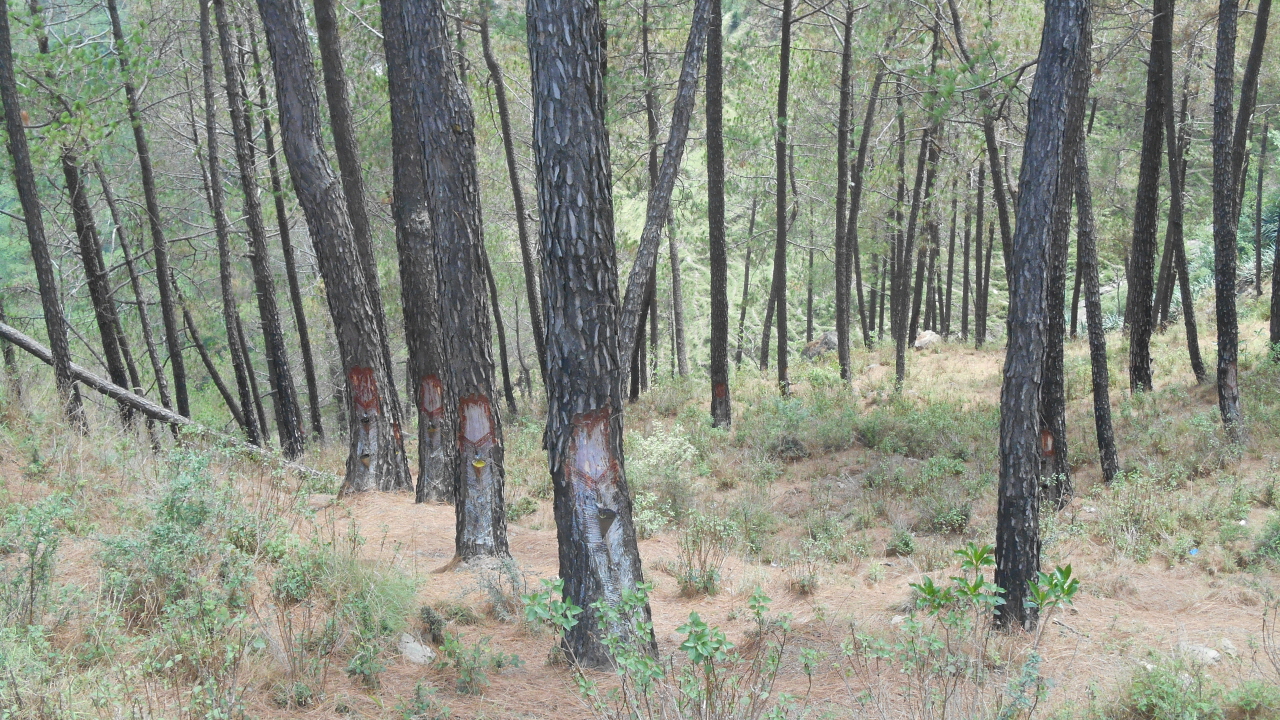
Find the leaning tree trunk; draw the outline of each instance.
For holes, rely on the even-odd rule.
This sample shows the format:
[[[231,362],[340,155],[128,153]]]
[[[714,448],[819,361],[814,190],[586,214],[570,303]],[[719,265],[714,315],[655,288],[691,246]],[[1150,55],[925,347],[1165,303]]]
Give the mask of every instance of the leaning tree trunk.
[[[872,323],[864,306],[858,224],[864,185],[866,160],[879,93],[884,77],[884,71],[878,71],[872,83],[863,120],[856,158],[849,178],[852,184],[848,217],[845,223],[846,251],[844,258],[846,265],[844,277],[849,280],[847,265],[851,260],[854,266],[852,275],[858,307],[859,318],[865,347],[869,350],[872,346],[871,331]],[[871,304],[873,311],[875,304],[873,300]]]
[[[1047,294],[1052,238],[1068,224],[1072,183],[1083,121],[1091,48],[1090,9],[1087,0],[1047,0],[1039,61],[1028,103],[1028,122],[1019,187],[1017,220],[1010,270],[1010,321],[1001,400],[1000,441],[1000,485],[998,506],[995,583],[1002,588],[1005,602],[995,620],[1000,626],[1019,624],[1028,629],[1036,627],[1037,609],[1026,604],[1029,585],[1036,579],[1040,564],[1039,513],[1037,495],[1039,490],[1042,441],[1039,425],[1040,395],[1044,372]]]
[[[503,393],[508,405],[508,410],[513,416],[517,414],[518,410],[514,394],[514,388],[511,380],[505,332],[505,325],[501,314],[500,297],[486,249],[482,247],[481,252],[485,278],[490,302],[492,307],[494,324],[493,330],[498,342],[500,364],[503,386]]]
[[[710,293],[711,316],[710,347],[711,414],[713,427],[728,428],[733,420],[728,381],[728,334],[729,330],[727,284],[728,275],[725,230],[725,171],[723,129],[723,78],[722,15],[721,0],[710,0],[711,10],[707,39],[706,110],[708,211],[708,239],[711,282]]]
[[[1162,154],[1162,133],[1166,118],[1166,98],[1165,85],[1171,82],[1171,52],[1174,0],[1154,0],[1150,55],[1147,70],[1145,110],[1129,269],[1130,385],[1132,392],[1152,390],[1150,343],[1154,323],[1152,303],[1154,264],[1157,246],[1158,197]]]
[[[328,105],[330,124],[348,214],[354,235],[360,264],[375,310],[374,317],[382,344],[383,362],[390,372],[394,366],[389,347],[390,336],[387,330],[376,260],[366,206],[365,191],[354,123],[347,88],[335,0],[314,0],[315,21],[326,101]],[[382,401],[391,406],[392,414],[398,421],[402,414],[394,376],[392,372]]]
[[[418,410],[418,478],[416,497],[418,502],[454,502],[453,472],[456,462],[456,417],[445,411],[444,387],[437,308],[438,287],[434,255],[435,240],[426,203],[425,167],[419,138],[418,117],[408,65],[408,43],[401,0],[381,0],[382,29],[389,82],[393,163],[393,213],[395,221],[406,341],[408,346],[408,374]]]
[[[1268,141],[1269,124],[1264,122],[1256,174],[1257,182],[1255,197],[1256,204],[1254,221],[1255,241],[1255,288],[1256,296],[1260,298],[1262,294],[1262,226],[1263,204],[1263,191],[1266,156]]]
[[[482,17],[480,27],[483,55],[492,80],[499,117],[508,175],[511,186],[524,274],[530,321],[540,368],[543,378],[546,374],[545,334],[542,320],[543,314],[538,300],[539,286],[535,252],[527,230],[524,194],[521,185],[503,73],[491,46],[488,18],[489,9],[487,3],[482,3]]]
[[[683,154],[693,110],[699,71],[711,14],[710,0],[696,0],[679,79],[669,132],[656,182],[650,189],[644,226],[622,305],[620,334],[624,347],[633,347],[637,338],[642,304],[649,289],[643,278],[651,276],[655,267],[662,231],[670,213],[670,201],[676,177]],[[625,381],[632,353],[623,353],[621,381]],[[651,303],[650,313],[657,312]],[[651,337],[656,338],[656,328]]]
[[[106,369],[112,382],[122,387],[131,387],[122,352],[122,335],[118,330],[118,319],[109,279],[101,256],[96,224],[86,190],[81,167],[73,152],[68,148],[64,148],[60,159],[88,289],[101,341]],[[132,411],[125,405],[119,405],[121,418],[127,423],[132,421]]]
[[[343,186],[331,166],[324,148],[314,65],[301,0],[259,0],[268,46],[274,65],[283,145],[294,186],[316,248],[340,352],[350,413],[349,450],[343,492],[412,487],[400,433],[399,403],[393,401],[392,369],[386,364],[386,339],[378,318],[381,311],[375,292],[369,285],[348,213]]]
[[[259,100],[262,110],[263,125],[270,180],[283,257],[307,389],[312,433],[318,439],[324,438],[320,396],[311,343],[291,237],[290,225],[285,203],[285,195],[278,166],[277,155],[268,106],[267,90],[258,49],[256,29],[250,21],[249,30],[252,56],[255,68]]]
[[[418,137],[422,144],[425,169],[426,205],[434,229],[441,356],[445,372],[444,396],[446,412],[456,416],[458,452],[452,474],[456,497],[456,556],[460,560],[508,554],[504,500],[504,444],[494,380],[491,326],[475,148],[474,117],[466,90],[456,74],[453,54],[449,49],[445,10],[440,0],[413,0],[402,4],[408,50],[407,64],[418,117]]]
[[[741,365],[744,352],[745,323],[747,312],[750,285],[751,253],[750,241],[753,239],[756,213],[756,199],[753,195],[747,238],[748,245],[744,260],[743,283],[743,292],[740,307],[737,346],[735,361],[736,367]]]
[[[242,95],[239,91],[240,75],[229,29],[225,0],[213,0],[232,126],[232,133],[243,198],[249,241],[249,256],[252,266],[272,400],[281,449],[286,458],[294,459],[302,453],[304,446],[303,420],[290,367],[286,342],[276,302],[275,284],[271,267],[257,183],[256,168],[249,140],[251,130]]]
[[[553,481],[560,563],[565,599],[585,609],[577,624],[566,633],[562,644],[571,660],[584,666],[601,667],[613,664],[605,644],[606,635],[632,631],[633,625],[608,627],[596,607],[597,601],[616,609],[623,594],[644,581],[632,519],[632,503],[623,470],[622,383],[626,371],[624,360],[635,340],[624,342],[618,321],[618,295],[605,96],[605,27],[596,2],[577,0],[530,0],[528,7],[528,41],[534,102],[533,133],[541,224],[544,307],[548,314],[548,408],[545,438]],[[654,655],[657,647],[651,634],[642,640]],[[639,621],[651,621],[646,604]]]
[[[15,75],[7,6],[0,8],[0,100],[3,104],[10,153],[13,163],[13,171],[37,278],[45,324],[49,339],[57,390],[63,396],[65,414],[83,428],[85,421],[81,397],[72,377],[68,326],[63,310],[53,259],[46,239],[34,171],[31,162]]]
[[[789,395],[788,357],[787,294],[787,187],[788,111],[789,94],[793,0],[782,0],[780,64],[777,98],[775,137],[775,218],[776,226],[772,285],[773,309],[776,315],[778,341],[777,360],[777,378],[780,392],[784,395]]]
[[[230,246],[230,230],[225,211],[216,119],[216,96],[213,76],[212,35],[209,3],[200,3],[200,32],[205,118],[205,132],[208,151],[207,173],[202,172],[217,239],[222,316],[227,338],[227,343],[245,423],[243,429],[249,442],[255,445],[263,444],[258,416],[254,412],[256,407],[251,386],[252,379],[246,364],[248,349],[243,345],[238,327],[238,309],[232,282],[232,258]],[[199,140],[193,115],[192,130],[197,159],[200,163]]]
[[[1112,422],[1109,395],[1109,374],[1105,332],[1103,323],[1096,250],[1096,236],[1086,142],[1082,139],[1077,150],[1075,186],[1075,195],[1077,207],[1077,253],[1085,290],[1086,320],[1090,351],[1093,410],[1101,470],[1105,481],[1110,483],[1120,470]]]
[[[115,51],[124,81],[128,115],[134,138],[140,169],[149,228],[152,236],[154,259],[167,350],[173,376],[175,398],[179,415],[190,417],[189,399],[185,366],[182,353],[182,343],[174,295],[174,275],[169,261],[168,244],[163,231],[158,195],[148,142],[142,120],[141,102],[131,74],[131,57],[125,41],[116,0],[108,0],[107,5],[111,23]]]

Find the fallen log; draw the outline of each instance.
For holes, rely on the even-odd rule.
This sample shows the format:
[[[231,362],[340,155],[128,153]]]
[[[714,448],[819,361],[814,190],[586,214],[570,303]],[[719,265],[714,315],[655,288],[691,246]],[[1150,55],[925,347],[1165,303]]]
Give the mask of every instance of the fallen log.
[[[283,466],[311,476],[334,477],[329,473],[323,473],[298,463],[275,457],[273,453],[240,439],[203,426],[188,418],[173,412],[149,400],[88,371],[75,363],[71,363],[71,374],[73,379],[126,406],[155,420],[186,429],[190,432],[217,440],[240,449],[250,450],[257,455],[275,459]],[[35,340],[8,324],[0,323],[0,337],[36,357],[46,364],[52,366],[53,358],[50,350]]]

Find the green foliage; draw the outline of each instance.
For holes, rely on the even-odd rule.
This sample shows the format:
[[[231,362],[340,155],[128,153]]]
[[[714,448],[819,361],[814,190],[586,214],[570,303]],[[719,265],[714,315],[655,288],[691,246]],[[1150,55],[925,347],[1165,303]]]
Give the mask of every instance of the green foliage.
[[[506,506],[506,515],[508,522],[518,522],[523,518],[535,512],[538,508],[538,503],[531,497],[525,496]]]
[[[485,687],[489,685],[487,671],[492,670],[499,670],[505,667],[518,667],[523,663],[517,655],[491,651],[488,646],[490,638],[482,637],[468,645],[463,642],[460,636],[454,633],[446,633],[445,640],[441,647],[441,657],[440,664],[445,667],[451,667],[457,674],[457,692],[464,694],[482,694]]]
[[[582,609],[564,598],[564,581],[560,577],[553,580],[543,578],[540,582],[542,589],[538,592],[523,595],[525,620],[532,626],[552,628],[557,640],[577,625]]]
[[[521,617],[524,606],[522,599],[528,589],[524,574],[514,559],[505,557],[496,567],[485,569],[478,574],[478,583],[488,599],[489,614],[502,622],[513,622]]]
[[[1118,720],[1216,720],[1224,717],[1221,701],[1221,688],[1207,677],[1201,667],[1188,665],[1179,661],[1171,661],[1143,665],[1135,674],[1131,684],[1124,692],[1112,717]]]
[[[644,512],[643,523],[646,531],[650,533],[658,532],[667,521],[681,522],[693,510],[694,500],[693,472],[698,453],[681,424],[677,423],[669,429],[657,428],[652,434],[634,439],[627,450],[627,475],[638,503],[637,516]],[[640,497],[648,496],[641,506]]]
[[[891,537],[886,543],[885,552],[886,556],[911,556],[916,550],[916,540],[908,528],[902,526],[898,526],[893,529]]]
[[[67,499],[60,495],[52,495],[28,507],[13,506],[6,512],[3,525],[0,529],[0,559],[5,555],[15,555],[19,561],[12,563],[0,563],[0,616],[4,625],[15,624],[25,626],[39,623],[43,614],[42,609],[52,589],[54,569],[65,521],[71,513]]]
[[[682,596],[690,597],[700,595],[714,595],[720,590],[721,568],[728,552],[735,542],[738,530],[736,524],[730,519],[694,511],[687,526],[681,530],[678,541],[678,548],[676,574]]]
[[[396,709],[403,720],[446,720],[451,717],[451,710],[436,699],[436,690],[420,681],[415,686],[413,695],[404,702],[398,705]]]

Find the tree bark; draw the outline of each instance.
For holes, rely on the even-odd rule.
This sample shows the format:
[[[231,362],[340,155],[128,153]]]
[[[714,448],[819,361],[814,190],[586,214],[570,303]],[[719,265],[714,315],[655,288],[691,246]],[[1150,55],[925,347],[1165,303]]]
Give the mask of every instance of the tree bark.
[[[647,289],[644,279],[655,267],[661,234],[670,212],[670,199],[686,142],[695,99],[699,71],[711,14],[710,0],[696,0],[683,60],[669,132],[656,182],[650,189],[644,228],[634,262],[630,272],[620,318],[623,347],[631,347],[636,343],[641,309]],[[624,353],[621,361],[624,371],[629,369],[631,353]],[[625,371],[619,378],[623,382],[627,376]],[[656,152],[656,143],[651,143],[652,152]]]
[[[576,625],[566,633],[562,644],[571,660],[589,668],[613,664],[603,641],[606,633],[635,632],[631,623],[601,629],[596,600],[616,608],[623,593],[644,580],[632,520],[632,504],[623,469],[621,380],[626,376],[624,357],[635,343],[619,330],[617,273],[616,269],[604,73],[606,56],[604,24],[597,3],[578,0],[529,0],[528,35],[534,104],[534,145],[541,224],[544,305],[548,314],[548,418],[545,439],[553,481],[560,563],[566,598],[585,610]],[[642,640],[655,655],[657,647],[651,634]],[[651,616],[646,604],[640,620],[648,622]]]
[[[1038,495],[1044,441],[1039,426],[1040,400],[1045,358],[1047,297],[1052,238],[1068,223],[1074,167],[1081,137],[1090,61],[1090,6],[1085,0],[1047,0],[1038,66],[1028,102],[1028,123],[1019,185],[1017,223],[1011,257],[1009,336],[1001,398],[1000,443],[1000,482],[998,506],[995,583],[1003,589],[1004,604],[995,619],[1000,626],[1017,624],[1032,630],[1037,622],[1037,609],[1026,605],[1028,588],[1039,570],[1040,552]]]
[[[1133,233],[1129,267],[1130,387],[1132,392],[1151,391],[1153,386],[1151,366],[1150,343],[1154,323],[1152,305],[1154,263],[1157,247],[1157,228],[1162,147],[1162,134],[1165,123],[1166,84],[1171,82],[1171,52],[1174,0],[1154,0],[1150,55],[1147,67],[1146,97]]]
[[[149,146],[143,123],[139,94],[132,78],[130,52],[125,42],[116,0],[108,0],[107,4],[116,54],[124,81],[128,115],[134,138],[139,163],[149,227],[151,231],[155,265],[166,344],[174,382],[174,390],[178,413],[186,418],[190,416],[189,399],[185,366],[182,354],[182,344],[174,298],[174,275],[169,261],[168,246],[164,233]]]
[[[1066,194],[1064,210],[1053,218],[1050,231],[1047,288],[1045,311],[1045,346],[1043,377],[1040,393],[1041,477],[1040,500],[1052,503],[1055,510],[1064,508],[1073,495],[1068,454],[1064,365],[1066,269],[1070,243],[1070,211],[1077,166],[1076,155],[1063,157],[1063,173],[1071,177],[1071,182],[1061,190]],[[1076,143],[1084,143],[1082,134]]]
[[[110,283],[101,253],[96,224],[87,194],[79,161],[70,148],[63,148],[60,160],[89,293],[100,337],[106,369],[112,382],[123,387],[131,387],[122,352],[122,335]],[[121,419],[127,423],[132,422],[132,412],[126,405],[120,405]]]
[[[836,142],[836,177],[834,253],[835,257],[835,302],[837,349],[841,378],[846,381],[850,379],[850,310],[851,280],[845,270],[852,265],[845,260],[849,252],[846,207],[849,185],[849,164],[848,157],[850,128],[851,96],[850,80],[853,49],[853,20],[855,9],[852,2],[846,2],[839,86],[840,90]],[[812,340],[812,324],[810,320],[807,326],[807,343]],[[861,316],[862,322],[865,331],[865,316]],[[864,127],[863,136],[868,133]]]
[[[494,325],[493,329],[498,341],[500,365],[502,377],[504,397],[507,401],[509,411],[513,416],[518,413],[510,371],[507,348],[505,330],[500,304],[500,297],[486,249],[482,249],[482,254],[485,278],[490,302],[493,312]]]
[[[348,213],[344,189],[330,164],[323,145],[314,64],[300,0],[258,0],[268,46],[274,65],[283,145],[295,189],[316,248],[340,352],[350,413],[349,450],[343,492],[412,487],[400,434],[399,403],[395,402],[391,368],[387,363],[386,340],[380,320],[381,308],[364,272],[352,272],[364,266]]]
[[[1077,214],[1077,253],[1080,260],[1079,267],[1085,289],[1086,321],[1090,351],[1093,410],[1100,465],[1105,482],[1110,483],[1119,471],[1119,467],[1109,399],[1109,374],[1105,332],[1103,324],[1096,249],[1096,236],[1086,141],[1082,139],[1077,151],[1076,164],[1075,193]]]
[[[867,349],[872,348],[871,329],[868,314],[864,309],[858,223],[864,184],[864,175],[869,144],[879,93],[884,77],[884,70],[879,70],[873,80],[864,117],[854,166],[850,179],[852,185],[848,218],[845,224],[846,252],[844,259],[847,265],[843,276],[848,280],[847,263],[852,259],[853,267],[853,280],[858,306],[859,318],[863,335],[864,344]]]
[[[961,307],[962,313],[960,334],[961,340],[967,342],[969,335],[970,272],[969,274],[972,234],[972,219],[966,198],[966,211],[964,217],[964,228],[962,240],[962,267],[961,272],[962,278]]]
[[[240,71],[231,38],[225,0],[213,0],[234,142],[249,239],[249,256],[252,266],[273,407],[281,450],[286,458],[295,460],[304,450],[304,435],[303,420],[289,363],[287,347],[276,301],[275,283],[271,267],[258,189],[255,162],[250,144],[252,130],[240,86]]]
[[[444,393],[447,412],[456,413],[458,454],[453,473],[456,501],[455,554],[463,562],[480,556],[508,556],[503,488],[505,474],[503,434],[495,389],[490,308],[475,150],[474,117],[466,89],[458,77],[453,55],[449,49],[446,12],[440,0],[402,3],[408,50],[408,67],[419,119],[418,124],[425,168],[426,205],[435,234],[439,329],[445,378]]]
[[[728,274],[725,229],[725,169],[723,131],[723,73],[722,0],[710,0],[711,10],[707,35],[706,111],[708,210],[708,240],[710,275],[710,309],[711,313],[710,352],[711,411],[713,427],[730,428],[732,421],[732,411],[728,381],[728,334],[729,330],[727,284]],[[744,311],[750,248],[744,278]],[[741,325],[740,321],[738,358],[741,358]]]
[[[383,362],[389,371],[394,368],[389,346],[390,336],[386,325],[377,264],[368,217],[359,149],[348,95],[335,0],[313,0],[316,33],[319,47],[324,88],[335,152],[347,207],[361,265],[375,310],[375,320],[381,337]],[[402,412],[393,372],[382,401],[393,406],[393,415],[399,423]]]
[[[777,365],[777,377],[779,389],[782,395],[789,395],[788,355],[787,266],[787,186],[788,115],[793,5],[792,0],[782,0],[780,63],[777,99],[775,138],[775,216],[776,230],[774,254],[774,263],[771,294],[774,299],[778,336]]]
[[[255,445],[264,444],[251,385],[251,377],[246,366],[247,348],[243,345],[238,326],[238,309],[232,282],[232,261],[229,224],[225,212],[216,118],[216,98],[213,74],[212,43],[212,30],[209,3],[200,3],[200,33],[205,121],[205,140],[207,144],[207,171],[201,171],[216,232],[219,263],[219,281],[222,304],[222,314],[228,348],[245,424],[242,428],[248,441]],[[201,166],[198,134],[193,116],[192,121],[193,142],[196,148],[197,161]]]
[[[672,279],[672,330],[679,376],[683,378],[688,375],[688,358],[685,337],[685,330],[683,296],[683,287],[679,246],[676,236],[673,215],[668,215],[668,230],[669,250]]]
[[[493,83],[496,103],[498,110],[505,157],[511,186],[524,274],[530,321],[541,373],[544,378],[546,373],[545,333],[542,320],[543,314],[538,300],[539,290],[537,259],[527,228],[524,194],[521,186],[503,72],[492,50],[489,29],[488,4],[482,2],[482,17],[480,27],[483,55]]]
[[[984,223],[985,205],[985,184],[987,163],[979,162],[978,170],[977,193],[974,235],[975,252],[974,257],[975,288],[974,301],[974,323],[975,349],[981,349],[986,339],[986,271],[984,267],[983,240],[984,229],[988,226]],[[990,254],[989,246],[986,254]],[[989,269],[989,262],[985,265]]]
[[[3,103],[9,150],[13,163],[13,172],[35,268],[46,330],[49,338],[57,391],[63,398],[65,415],[83,428],[85,420],[81,397],[73,378],[69,341],[69,329],[63,310],[53,259],[46,239],[34,171],[32,166],[15,75],[7,6],[0,9],[0,99]]]
[[[19,370],[17,365],[16,354],[13,344],[5,340],[0,342],[0,348],[2,348],[5,371],[5,384],[7,395],[7,402],[12,405],[22,402],[22,389]],[[0,325],[7,325],[9,321],[5,313],[3,293],[0,293]]]
[[[750,284],[751,254],[751,249],[749,246],[744,258],[743,283],[743,289],[742,298],[740,303],[739,322],[737,337],[737,347],[735,361],[735,367],[740,367],[744,351],[744,335]],[[754,216],[754,204],[753,206],[753,218]]]
[[[813,342],[813,332],[814,328],[813,315],[814,283],[814,251],[811,245],[808,251],[807,285],[806,300],[806,319],[805,342],[806,344]]]
[[[911,288],[912,262],[915,255],[915,238],[923,197],[929,192],[925,188],[927,175],[932,181],[931,173],[926,167],[926,160],[932,156],[932,127],[926,127],[922,133],[916,165],[916,172],[906,228],[898,245],[895,262],[894,288],[891,293],[891,311],[895,348],[895,390],[901,391],[905,378],[906,366],[905,356],[909,335],[912,305]]]
[[[950,338],[951,328],[952,306],[952,295],[954,272],[955,249],[957,232],[957,213],[958,199],[956,195],[956,184],[953,179],[952,192],[952,208],[950,224],[947,264],[945,298],[942,313],[942,334]]]
[[[1268,141],[1269,124],[1264,122],[1256,174],[1257,178],[1257,184],[1255,196],[1256,205],[1254,222],[1255,238],[1255,288],[1256,296],[1260,298],[1262,294],[1262,226],[1263,204],[1263,191],[1266,156]]]
[[[1221,0],[1219,4],[1213,107],[1213,220],[1215,255],[1215,289],[1218,341],[1217,380],[1220,410],[1226,432],[1232,442],[1242,442],[1245,437],[1238,382],[1238,322],[1235,298],[1240,177],[1244,157],[1245,131],[1249,124],[1256,96],[1258,71],[1265,42],[1271,0],[1260,0],[1255,23],[1255,35],[1243,81],[1239,114],[1234,113],[1234,75],[1237,28],[1238,0]]]

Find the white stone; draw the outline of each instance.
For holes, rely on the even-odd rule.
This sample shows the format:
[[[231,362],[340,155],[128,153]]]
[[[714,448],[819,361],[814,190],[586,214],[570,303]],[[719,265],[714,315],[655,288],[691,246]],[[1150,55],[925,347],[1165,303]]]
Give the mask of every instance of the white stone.
[[[891,619],[890,624],[895,626],[902,624],[905,620],[907,616],[901,615],[896,615]]]
[[[918,334],[913,346],[915,350],[919,351],[930,349],[942,343],[943,340],[941,336],[934,332],[929,330],[924,330]]]
[[[1237,650],[1235,644],[1229,639],[1224,637],[1219,640],[1219,645],[1223,653],[1232,658],[1237,657]]]
[[[419,641],[408,633],[401,633],[398,646],[400,652],[406,660],[413,663],[423,665],[429,664],[436,659],[436,653],[433,649]]]
[[[1184,642],[1179,644],[1178,650],[1189,659],[1195,663],[1207,665],[1215,664],[1221,660],[1221,654],[1217,650],[1204,646]]]

